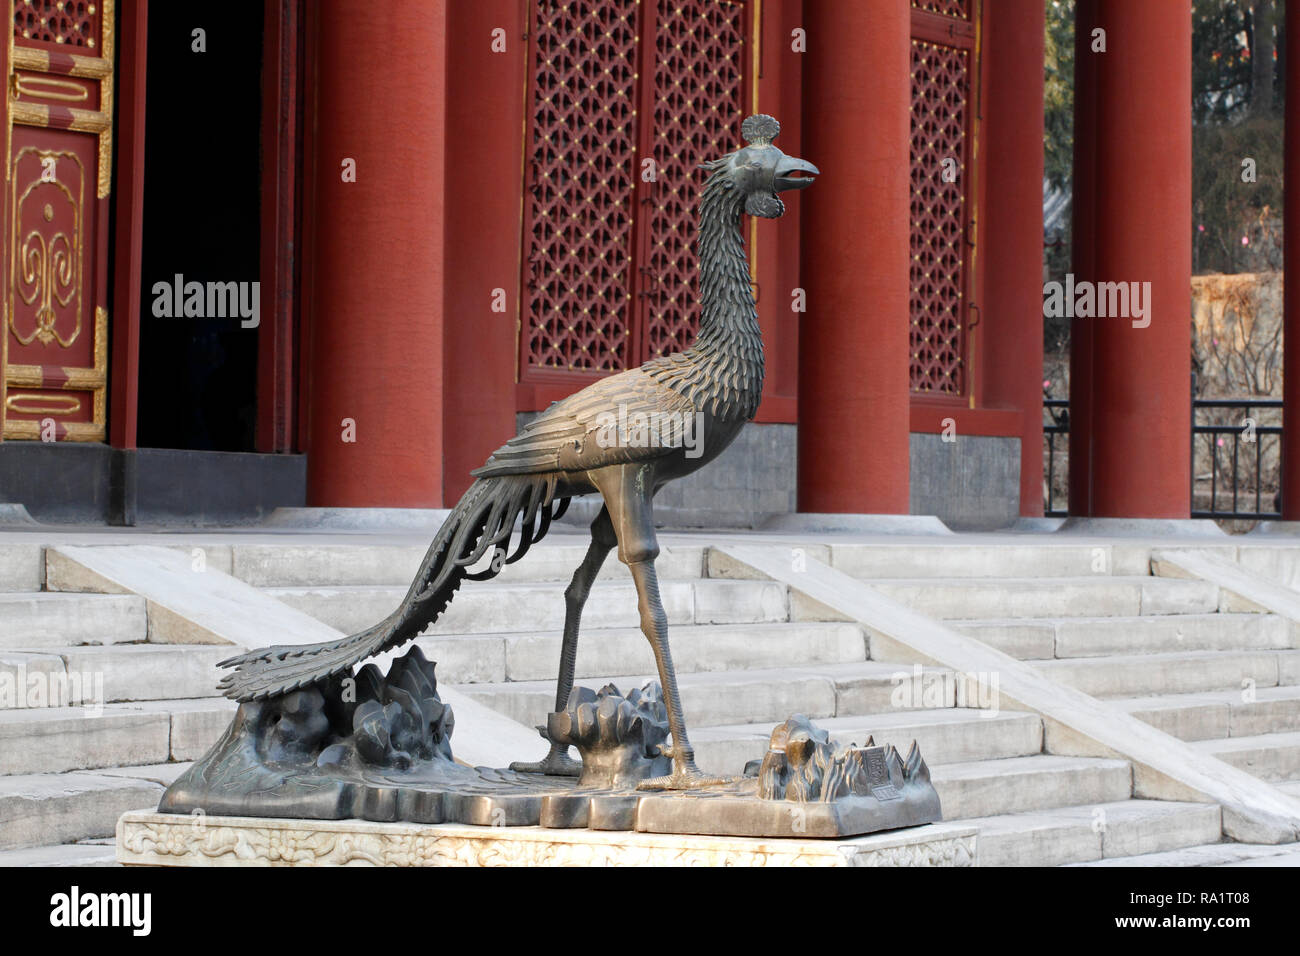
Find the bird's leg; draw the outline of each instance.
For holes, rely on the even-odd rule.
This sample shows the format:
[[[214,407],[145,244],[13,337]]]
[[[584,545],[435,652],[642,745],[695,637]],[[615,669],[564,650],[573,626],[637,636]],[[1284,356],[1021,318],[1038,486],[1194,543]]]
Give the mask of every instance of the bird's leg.
[[[687,734],[675,672],[668,641],[667,617],[662,605],[654,562],[660,552],[653,524],[652,501],[655,492],[653,466],[648,464],[623,464],[593,477],[605,500],[618,541],[618,558],[628,566],[637,589],[641,628],[651,645],[659,675],[672,738],[672,748],[664,752],[673,759],[672,775],[642,781],[637,789],[695,789],[726,782],[721,778],[707,775],[698,768]]]
[[[566,611],[557,684],[555,711],[560,712],[566,707],[573,688],[578,637],[581,615],[591,588],[608,554],[617,543],[607,510],[603,508],[591,526],[592,538],[587,552],[565,592]],[[556,775],[579,776],[583,765],[570,757],[568,745],[552,741],[549,752],[541,761],[512,763],[509,768],[513,771]]]
[[[672,749],[666,753],[673,759],[673,770],[670,776],[649,779],[641,782],[637,789],[694,789],[726,782],[721,778],[705,774],[697,767],[693,749],[688,739],[674,667],[668,643],[666,614],[662,606],[653,558],[628,563],[637,588],[642,628],[651,644],[660,678],[672,739]]]

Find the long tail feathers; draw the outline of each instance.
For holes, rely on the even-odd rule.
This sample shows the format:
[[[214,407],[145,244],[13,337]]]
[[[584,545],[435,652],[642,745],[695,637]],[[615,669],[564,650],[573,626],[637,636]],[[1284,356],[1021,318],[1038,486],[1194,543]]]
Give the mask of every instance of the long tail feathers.
[[[252,651],[221,662],[220,666],[233,669],[220,680],[219,689],[228,697],[242,701],[257,700],[289,692],[339,674],[361,660],[410,641],[442,614],[463,579],[484,580],[498,575],[503,565],[518,560],[547,533],[551,522],[562,516],[569,503],[568,497],[555,501],[556,475],[511,475],[479,479],[469,488],[438,531],[402,604],[384,620],[358,633],[336,640],[311,645],[275,646]],[[522,518],[520,536],[514,552],[506,557],[515,519]],[[482,571],[472,573],[467,570],[483,558],[493,548],[493,559]]]

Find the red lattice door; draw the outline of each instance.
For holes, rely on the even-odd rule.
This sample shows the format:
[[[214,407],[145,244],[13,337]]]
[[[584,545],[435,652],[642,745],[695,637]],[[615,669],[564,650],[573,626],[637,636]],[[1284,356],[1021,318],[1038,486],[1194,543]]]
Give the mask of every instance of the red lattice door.
[[[697,331],[697,259],[695,247],[695,205],[700,182],[698,164],[733,147],[744,115],[749,10],[746,0],[539,0],[533,5],[529,128],[526,142],[520,381],[578,384],[688,345]]]
[[[111,184],[114,0],[14,0],[7,96],[6,235],[7,256],[3,356],[3,438],[103,441],[105,437],[108,317],[107,308],[107,254],[108,198]]]
[[[911,55],[911,285],[910,308],[911,389],[915,393],[960,397],[969,393],[968,355],[973,269],[974,176],[971,163],[975,104],[973,89],[977,66],[972,8],[975,0],[913,0]]]
[[[701,162],[721,155],[736,147],[745,111],[747,9],[745,3],[717,0],[657,0],[657,21],[645,71],[651,78],[642,115],[650,116],[646,152],[655,162],[656,179],[642,185],[646,227],[641,288],[636,297],[638,362],[689,347],[698,330],[698,263],[696,229]]]

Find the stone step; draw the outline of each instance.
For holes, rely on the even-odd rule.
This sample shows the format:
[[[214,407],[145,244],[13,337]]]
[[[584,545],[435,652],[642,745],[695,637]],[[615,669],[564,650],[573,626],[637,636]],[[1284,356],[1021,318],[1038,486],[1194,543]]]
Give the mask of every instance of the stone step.
[[[9,687],[24,685],[19,677],[26,675],[27,696],[5,704],[19,708],[40,708],[126,701],[143,701],[216,696],[220,673],[217,662],[231,656],[231,648],[223,645],[158,645],[141,643],[57,648],[39,652],[11,651],[0,654],[0,678],[9,675]],[[40,681],[34,681],[32,675],[41,673]],[[0,693],[7,683],[0,680]],[[35,696],[43,688],[49,692]]]
[[[1218,842],[1163,851],[1095,860],[1071,865],[1095,867],[1184,867],[1227,866],[1247,864],[1268,866],[1281,865],[1296,865],[1300,858],[1300,843],[1273,845],[1262,845],[1227,842]]]
[[[931,778],[940,796],[944,820],[948,821],[1085,805],[1089,806],[1127,800],[1132,794],[1132,768],[1127,760],[1046,755],[1034,755],[1002,759],[943,764],[931,768]]]
[[[85,771],[62,774],[37,774],[0,777],[0,851],[53,845],[113,836],[118,816],[129,810],[155,807],[164,789],[160,783],[145,778]]]
[[[678,676],[688,728],[753,723],[769,723],[768,730],[797,712],[819,721],[827,717],[886,712],[897,709],[928,709],[954,706],[956,691],[947,669],[924,669],[927,693],[913,693],[913,670],[886,663],[866,661],[857,663],[710,673],[687,673]],[[554,710],[556,687],[554,680],[460,685],[460,690],[475,700],[529,727],[544,724],[546,715]],[[583,680],[579,683],[596,689],[611,681],[625,692],[653,678],[644,674]]]
[[[1300,776],[1300,730],[1230,738],[1223,740],[1207,740],[1195,742],[1192,746],[1267,781],[1291,781]]]
[[[960,578],[896,578],[872,580],[869,585],[883,595],[931,618],[947,620],[1094,617],[1215,613],[1221,598],[1216,584],[1192,579],[1097,575],[1092,577],[964,579]],[[792,620],[842,620],[838,613],[796,591],[791,594]]]
[[[59,707],[0,711],[0,775],[61,772],[154,764],[197,759],[213,744],[229,723],[237,705],[222,698],[108,704],[101,708]]]
[[[1227,867],[1281,867],[1300,868],[1300,844],[1290,844],[1284,853],[1229,862],[1220,865]]]
[[[231,574],[254,586],[282,588],[360,586],[390,586],[406,588],[419,569],[428,545],[363,545],[341,544],[318,545],[238,544],[232,547]],[[587,536],[568,535],[549,538],[533,546],[522,560],[504,566],[495,581],[503,583],[547,582],[567,584],[587,552]],[[704,571],[704,546],[663,545],[655,566],[660,579],[698,579]],[[626,567],[611,554],[601,569],[599,580],[632,581]]]
[[[861,626],[845,623],[770,623],[759,625],[681,625],[671,629],[671,644],[677,673],[864,661],[866,657],[866,640]],[[555,679],[563,635],[557,630],[541,632],[428,636],[416,640],[430,660],[436,661],[438,678],[452,684]],[[582,628],[576,664],[579,680],[616,672],[651,673],[656,669],[649,642],[639,628]]]
[[[952,621],[951,627],[1020,659],[1072,658],[1210,650],[1255,650],[1293,648],[1289,622],[1274,614],[1208,613],[1046,619],[1042,618]]]
[[[38,593],[0,593],[0,650],[16,648],[49,648],[79,645],[101,645],[145,640],[147,636],[146,603],[141,597],[131,595],[91,594]]]
[[[109,768],[98,771],[101,775],[117,777],[124,779],[141,780],[155,783],[165,788],[169,786],[187,770],[192,766],[192,762],[170,762],[157,764]]]
[[[463,584],[446,611],[427,633],[454,634],[562,629],[565,614],[564,587],[560,582],[509,584],[490,582]],[[699,580],[665,580],[660,582],[661,599],[670,624],[757,623],[789,620],[786,586],[770,581]],[[267,588],[266,593],[334,628],[351,633],[372,625],[396,609],[406,593],[406,587],[341,587]],[[595,584],[583,613],[583,625],[590,627],[639,627],[636,590],[630,582],[606,581]]]
[[[1221,839],[1221,815],[1219,805],[1130,799],[976,818],[962,821],[979,827],[977,850],[979,866],[1053,866],[1105,860],[1109,858],[1131,858],[1135,855],[1173,851]]]
[[[837,744],[862,743],[871,735],[877,744],[892,743],[904,756],[915,739],[928,766],[1038,754],[1042,749],[1043,734],[1041,718],[1035,714],[1009,711],[997,712],[956,707],[828,718],[816,722]],[[740,774],[748,761],[764,756],[773,725],[748,723],[700,728],[690,731],[699,764],[730,774]]]
[[[1092,545],[1055,543],[1021,544],[1016,543],[974,544],[957,543],[923,544],[909,542],[897,544],[836,543],[829,546],[830,565],[843,572],[864,580],[906,577],[992,578],[1085,577],[1101,575],[1149,575],[1150,547],[1141,545],[1109,544]]]
[[[1033,662],[1036,667],[1052,679],[1091,695],[1101,697],[1132,697],[1217,691],[1248,686],[1262,688],[1300,682],[1292,679],[1300,664],[1300,651],[1206,651],[1170,654],[1128,655]]]
[[[41,590],[44,580],[44,563],[42,546],[37,543],[29,544],[0,544],[0,592],[35,592]]]
[[[36,847],[24,849],[0,851],[0,867],[100,867],[117,866],[115,845],[110,842],[90,842]]]
[[[1288,731],[1300,727],[1300,686],[1254,688],[1248,696],[1242,689],[1213,692],[1120,699],[1113,702],[1133,715],[1167,733],[1188,741],[1219,739]]]

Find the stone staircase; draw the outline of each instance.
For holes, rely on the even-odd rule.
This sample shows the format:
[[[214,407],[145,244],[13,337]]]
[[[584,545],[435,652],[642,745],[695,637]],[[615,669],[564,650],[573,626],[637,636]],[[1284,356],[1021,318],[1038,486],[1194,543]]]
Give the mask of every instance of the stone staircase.
[[[732,774],[763,752],[770,729],[793,712],[806,713],[840,740],[920,743],[948,818],[979,823],[981,864],[1045,864],[1127,861],[1154,864],[1280,858],[1286,849],[1223,844],[1218,806],[1133,799],[1133,769],[1128,761],[1046,753],[1043,720],[1036,714],[957,705],[977,700],[968,683],[944,669],[892,663],[890,642],[777,582],[761,579],[689,536],[673,536],[664,547],[658,568],[688,720],[701,765]],[[1090,694],[1113,699],[1136,716],[1284,787],[1300,778],[1300,652],[1291,622],[1245,608],[1211,582],[1151,576],[1149,547],[1051,542],[1008,536],[1003,543],[818,544],[799,548],[904,603]],[[0,672],[102,675],[103,713],[70,707],[0,707],[0,863],[111,862],[112,847],[103,845],[121,811],[155,804],[162,788],[223,731],[234,705],[216,696],[214,663],[230,653],[229,646],[149,644],[146,601],[131,595],[46,593],[39,545],[0,545]],[[496,579],[462,588],[447,615],[419,642],[438,665],[439,678],[527,726],[540,724],[553,705],[566,584],[586,549],[585,536],[553,535]],[[231,574],[334,627],[349,632],[377,621],[399,602],[423,554],[424,545],[240,544],[228,553]],[[593,688],[611,680],[625,690],[654,675],[653,659],[638,626],[634,590],[626,570],[611,557],[586,608],[578,657],[578,680]],[[88,695],[78,686],[62,702]]]
[[[829,563],[887,595],[1013,657],[1032,662],[1055,681],[1113,703],[1139,718],[1267,781],[1300,782],[1300,643],[1294,623],[1257,610],[1209,581],[1152,576],[1149,548],[1136,545],[1028,545],[993,548],[947,544],[927,547],[829,546]],[[946,817],[967,817],[980,826],[980,864],[1055,864],[1124,859],[1134,865],[1188,865],[1189,861],[1222,862],[1271,854],[1256,846],[1244,854],[1203,852],[1207,845],[1221,843],[1216,806],[1128,799],[1132,771],[1127,761],[1041,756],[937,766],[935,781],[967,780],[997,766],[1013,771],[1016,763],[1058,761],[1077,769],[1088,783],[1029,798],[1037,805],[1018,808],[1009,800],[995,816],[951,802],[941,785]],[[796,594],[796,617],[827,617]],[[873,657],[886,656],[888,642],[872,642]]]
[[[115,860],[110,838],[120,813],[155,803],[167,784],[192,760],[203,753],[228,722],[233,708],[214,692],[214,666],[227,649],[215,646],[147,644],[147,602],[134,595],[66,594],[43,591],[44,553],[38,545],[0,545],[0,865],[111,865]]]

